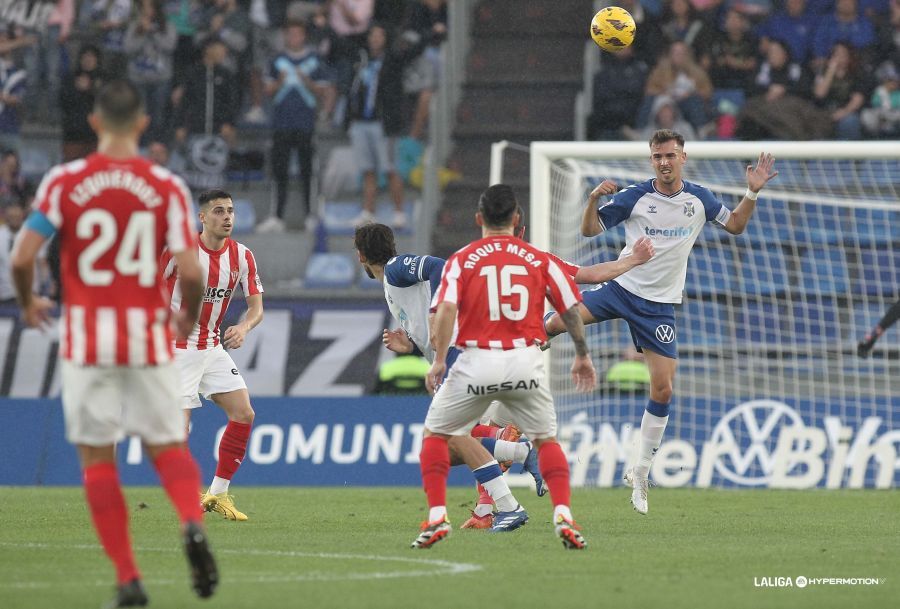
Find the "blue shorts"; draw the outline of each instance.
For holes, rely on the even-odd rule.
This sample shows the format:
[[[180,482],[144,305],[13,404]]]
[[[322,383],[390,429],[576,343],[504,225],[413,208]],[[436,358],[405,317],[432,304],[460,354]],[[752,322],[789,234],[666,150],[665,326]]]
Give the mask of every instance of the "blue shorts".
[[[623,319],[628,323],[634,345],[639,352],[647,349],[670,358],[677,359],[677,346],[674,304],[650,301],[628,292],[613,280],[581,293],[584,305],[598,322],[615,319]]]

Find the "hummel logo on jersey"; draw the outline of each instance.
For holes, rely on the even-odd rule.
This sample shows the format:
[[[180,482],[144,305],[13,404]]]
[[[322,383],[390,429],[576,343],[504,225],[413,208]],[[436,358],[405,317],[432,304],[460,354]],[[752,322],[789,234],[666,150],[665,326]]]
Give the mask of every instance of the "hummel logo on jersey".
[[[644,227],[644,231],[647,236],[666,237],[678,237],[687,238],[693,233],[694,229],[691,227],[659,228]]]
[[[673,327],[666,324],[662,324],[657,327],[655,331],[655,335],[658,340],[663,343],[672,343],[675,339],[675,331]]]
[[[523,380],[514,383],[511,381],[506,381],[498,384],[484,385],[479,386],[471,385],[467,385],[467,393],[475,395],[484,395],[503,391],[522,390],[535,389],[539,388],[539,381],[536,379],[531,379],[527,381]]]
[[[684,215],[688,217],[692,217],[695,213],[693,201],[685,202],[683,209]]]
[[[648,207],[648,213],[652,214],[656,214],[657,213],[657,209],[656,205],[650,204]]]

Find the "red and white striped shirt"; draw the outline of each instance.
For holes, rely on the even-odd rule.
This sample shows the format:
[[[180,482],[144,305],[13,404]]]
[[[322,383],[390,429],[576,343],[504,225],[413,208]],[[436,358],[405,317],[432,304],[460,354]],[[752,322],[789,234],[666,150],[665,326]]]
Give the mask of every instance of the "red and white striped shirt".
[[[256,262],[252,253],[246,246],[230,239],[226,239],[225,244],[220,250],[210,250],[198,239],[198,249],[200,265],[206,277],[205,288],[200,315],[188,339],[175,341],[175,348],[203,350],[216,347],[220,342],[220,327],[236,287],[239,283],[246,297],[264,292],[258,273]],[[175,260],[167,250],[163,255],[161,265],[171,301],[172,311],[178,311],[182,303],[181,290]]]
[[[55,167],[44,177],[37,192],[33,208],[52,224],[60,241],[60,264],[63,304],[60,325],[60,357],[77,365],[96,366],[153,366],[172,360],[169,310],[158,264],[163,248],[179,253],[196,245],[190,219],[194,217],[190,193],[178,177],[142,158],[119,160],[94,153],[87,158]]]
[[[459,327],[456,346],[506,350],[543,344],[547,339],[543,324],[544,298],[548,298],[556,311],[563,312],[581,302],[581,296],[570,275],[547,253],[518,238],[503,235],[484,238],[472,243],[453,254],[445,264],[441,284],[432,301],[433,310],[442,302],[453,302],[458,306],[457,317]]]

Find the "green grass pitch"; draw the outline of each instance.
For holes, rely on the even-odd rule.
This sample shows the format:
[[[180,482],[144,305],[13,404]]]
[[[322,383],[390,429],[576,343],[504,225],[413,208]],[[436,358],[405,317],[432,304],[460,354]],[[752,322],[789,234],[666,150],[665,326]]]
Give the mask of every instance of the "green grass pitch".
[[[498,535],[455,529],[452,536],[428,552],[408,549],[426,508],[422,491],[410,488],[236,488],[237,505],[252,518],[246,523],[225,522],[213,513],[206,516],[212,543],[220,564],[221,585],[214,599],[200,602],[190,592],[174,514],[159,488],[127,488],[134,543],[152,607],[267,608],[271,607],[382,608],[543,607],[548,609],[610,607],[759,608],[900,607],[900,495],[895,491],[759,491],[650,489],[650,514],[642,518],[631,510],[626,489],[576,490],[572,507],[590,545],[585,552],[566,551],[551,532],[549,501],[521,488],[517,491],[532,519],[518,532]],[[0,608],[95,609],[112,596],[113,571],[97,544],[79,488],[24,488],[0,487]],[[757,587],[755,579],[802,576],[813,578],[879,578],[879,585],[810,585],[806,587]],[[452,521],[458,528],[475,493],[455,487],[448,496]]]

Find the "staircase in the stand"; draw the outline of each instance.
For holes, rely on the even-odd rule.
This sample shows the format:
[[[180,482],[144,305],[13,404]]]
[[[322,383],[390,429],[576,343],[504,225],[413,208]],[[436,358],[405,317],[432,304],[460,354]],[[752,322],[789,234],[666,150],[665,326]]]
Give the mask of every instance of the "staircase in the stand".
[[[444,191],[433,241],[434,254],[446,256],[479,235],[474,219],[477,197],[488,184],[491,143],[504,139],[525,144],[535,140],[567,140],[572,138],[574,99],[582,84],[582,56],[593,4],[590,0],[483,0],[474,9],[471,46],[463,92],[457,111],[453,150],[448,165],[464,174],[462,180],[452,184]],[[508,152],[504,168],[504,181],[514,186],[521,203],[528,209],[528,159],[525,153]]]

